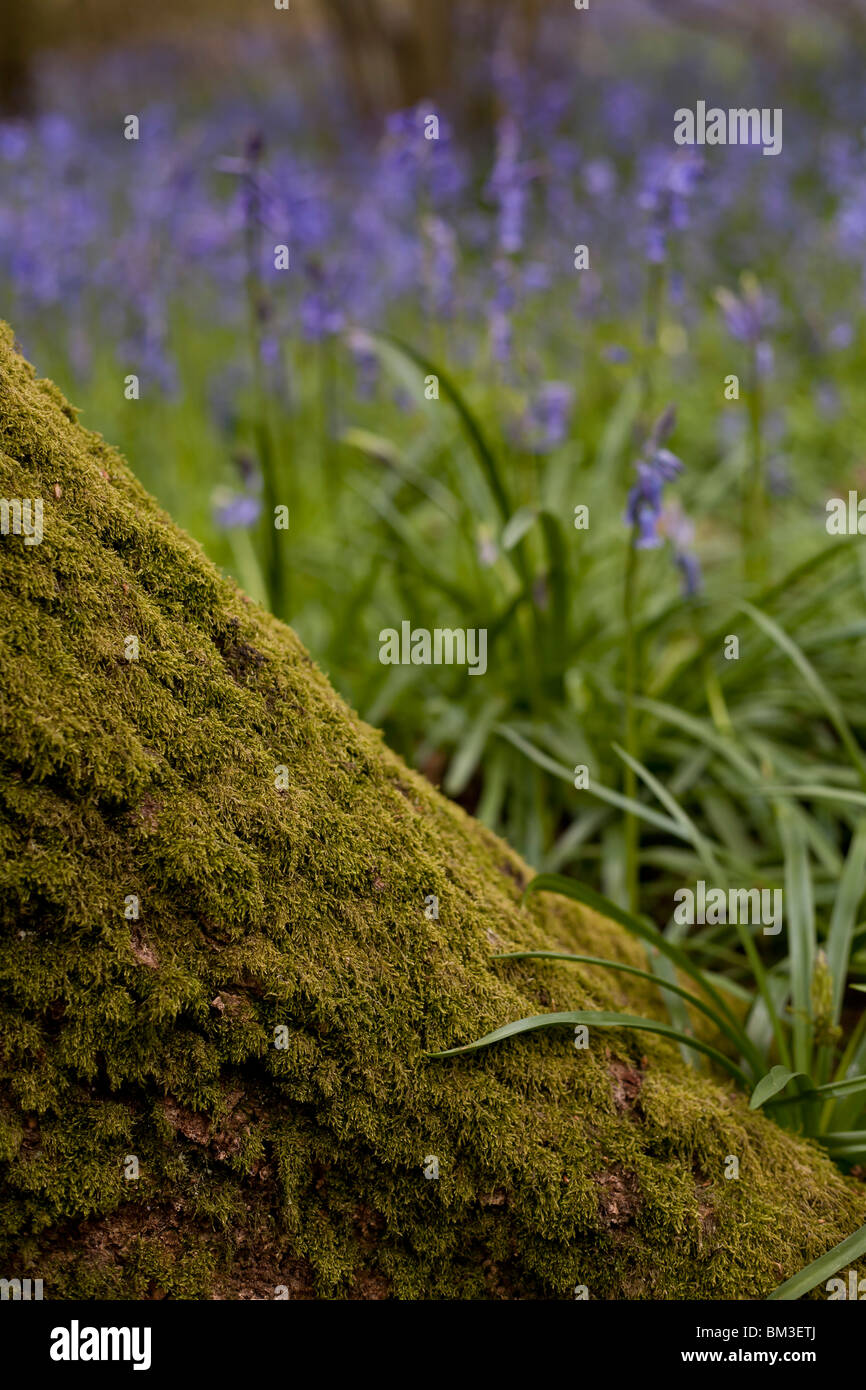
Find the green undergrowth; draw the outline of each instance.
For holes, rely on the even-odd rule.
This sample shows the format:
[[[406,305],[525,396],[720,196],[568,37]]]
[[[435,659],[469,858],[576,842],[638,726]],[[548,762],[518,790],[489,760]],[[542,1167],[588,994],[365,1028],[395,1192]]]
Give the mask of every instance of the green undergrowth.
[[[592,1298],[760,1297],[866,1220],[865,1192],[819,1152],[753,1112],[731,1081],[694,1072],[664,1040],[597,1030],[580,1052],[568,1030],[513,1040],[490,1054],[435,1061],[425,1057],[529,1013],[598,1007],[666,1016],[652,984],[588,967],[490,960],[503,951],[564,948],[645,965],[644,951],[617,926],[564,900],[519,901],[530,870],[502,843],[408,768],[339,699],[291,631],[246,599],[163,514],[112,448],[77,424],[74,410],[15,353],[10,331],[0,334],[0,467],[5,498],[44,498],[44,541],[0,536],[0,759],[0,1275],[43,1277],[46,1297],[273,1297],[280,1286],[292,1297],[567,1297],[584,1284]],[[730,1155],[739,1160],[740,1179],[724,1178]],[[129,636],[139,638],[138,660],[125,658]]]

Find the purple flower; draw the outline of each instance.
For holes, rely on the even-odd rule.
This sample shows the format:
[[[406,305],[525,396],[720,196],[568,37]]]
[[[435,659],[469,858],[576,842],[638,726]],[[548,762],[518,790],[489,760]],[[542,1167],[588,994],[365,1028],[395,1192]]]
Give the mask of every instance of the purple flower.
[[[261,513],[261,502],[259,498],[248,494],[225,494],[219,491],[214,507],[214,518],[216,525],[223,529],[248,528],[254,525]]]
[[[663,510],[663,491],[665,484],[674,481],[683,468],[681,460],[661,444],[674,427],[676,413],[670,406],[657,421],[649,437],[647,451],[636,463],[637,480],[629,491],[624,521],[637,532],[635,544],[638,549],[657,548],[662,542],[659,526]]]
[[[522,287],[529,291],[542,291],[548,289],[551,283],[551,274],[550,267],[542,262],[534,261],[525,266],[522,278]]]
[[[683,596],[692,597],[699,593],[702,585],[702,574],[699,561],[695,555],[689,552],[675,552],[674,559],[683,576]]]
[[[767,465],[767,478],[768,490],[771,496],[781,498],[791,496],[794,490],[794,486],[790,471],[784,459],[778,458],[771,458]]]
[[[435,314],[450,317],[453,301],[454,278],[457,264],[456,237],[452,228],[440,218],[433,216],[426,219],[424,227],[430,249],[430,255],[425,264],[428,292],[432,310]]]
[[[672,547],[674,562],[683,576],[683,596],[692,598],[700,591],[702,579],[699,561],[691,549],[694,537],[694,526],[690,519],[686,516],[678,502],[673,502],[663,508],[659,521],[659,530],[669,541]]]
[[[368,335],[359,329],[351,329],[347,335],[347,342],[355,367],[356,390],[360,399],[371,399],[379,382],[380,372],[380,362],[372,341]]]
[[[338,306],[338,288],[334,274],[317,261],[310,261],[305,268],[310,283],[301,303],[300,317],[304,335],[308,340],[316,341],[341,333],[345,322],[344,314]]]
[[[843,350],[850,346],[854,338],[854,330],[852,324],[847,321],[839,321],[831,328],[827,338],[828,346],[835,350]]]
[[[655,471],[643,461],[639,461],[636,466],[638,477],[629,492],[626,505],[625,520],[628,525],[637,530],[636,545],[638,549],[657,548],[662,542],[657,533],[657,527],[662,508],[662,497],[663,481]]]
[[[518,163],[520,137],[518,123],[511,117],[506,117],[499,123],[496,161],[488,185],[488,194],[495,199],[499,207],[499,248],[507,254],[514,254],[523,247],[523,227],[526,203],[526,187],[527,173]]]
[[[508,315],[495,309],[489,314],[489,325],[491,350],[494,360],[501,363],[507,362],[511,358],[512,344],[511,324]]]
[[[724,288],[716,290],[716,298],[721,308],[727,329],[735,339],[756,346],[761,343],[767,331],[776,321],[777,309],[775,300],[761,290],[755,277],[744,275],[741,280],[742,291],[739,296]]]
[[[594,197],[604,197],[613,192],[616,186],[616,173],[613,165],[608,160],[601,158],[590,160],[585,166],[583,172],[584,184],[589,194]]]
[[[525,447],[534,453],[547,453],[560,445],[566,437],[573,399],[573,390],[567,383],[552,381],[544,384],[531,404],[521,424],[521,432]]]
[[[656,152],[650,154],[645,163],[643,179],[638,198],[638,205],[646,215],[645,238],[645,257],[651,263],[662,263],[666,258],[669,233],[687,229],[690,219],[688,203],[704,173],[704,160],[692,151]]]

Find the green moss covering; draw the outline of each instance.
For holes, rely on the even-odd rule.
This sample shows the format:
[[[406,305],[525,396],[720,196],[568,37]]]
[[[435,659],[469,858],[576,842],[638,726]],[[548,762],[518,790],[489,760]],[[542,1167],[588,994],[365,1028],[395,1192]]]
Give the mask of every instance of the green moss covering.
[[[663,1040],[597,1030],[581,1052],[567,1030],[531,1035],[469,1057],[430,1062],[423,1052],[467,1041],[512,1018],[553,1009],[607,1007],[664,1014],[651,988],[626,976],[539,962],[490,963],[494,950],[562,945],[641,964],[642,950],[617,927],[549,896],[520,907],[528,870],[510,850],[412,772],[338,698],[292,632],[249,602],[162,513],[111,447],[76,423],[74,410],[15,353],[10,331],[0,331],[0,495],[45,500],[43,542],[0,536],[0,687],[2,694],[0,961],[0,1275],[43,1277],[46,1297],[272,1297],[282,1284],[292,1297],[572,1297],[579,1284],[594,1298],[759,1297],[865,1220],[864,1188],[834,1170],[820,1151],[751,1112],[730,1083],[697,1074]],[[727,1155],[739,1158],[740,1179],[725,1179]],[[139,637],[139,660],[126,660],[125,640]],[[429,894],[439,897],[438,921],[424,914]],[[439,1179],[424,1177],[427,1156],[438,1158]],[[126,916],[129,895],[141,900],[138,921]],[[125,1177],[128,1155],[138,1158],[140,1177]],[[276,787],[276,767],[288,768],[288,789]]]

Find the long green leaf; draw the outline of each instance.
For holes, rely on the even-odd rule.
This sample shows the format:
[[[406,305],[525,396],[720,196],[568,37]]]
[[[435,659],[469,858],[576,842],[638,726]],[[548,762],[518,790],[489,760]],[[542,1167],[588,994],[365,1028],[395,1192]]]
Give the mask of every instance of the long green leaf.
[[[866,1253],[866,1224],[857,1231],[767,1295],[769,1300],[784,1301],[791,1301],[801,1297],[835,1274],[840,1270]]]
[[[796,1101],[808,1101],[825,1098],[836,1097],[847,1097],[862,1093],[866,1094],[866,1074],[843,1080],[831,1082],[811,1089],[796,1096]],[[767,1102],[768,1106],[787,1103],[784,1099],[777,1099]]]
[[[446,795],[456,798],[464,789],[480,761],[493,723],[501,712],[503,701],[503,696],[495,696],[485,703],[478,716],[467,728],[450,762],[443,786]]]
[[[565,896],[620,924],[630,933],[638,937],[667,957],[702,988],[736,1031],[743,1056],[747,1058],[758,1076],[763,1072],[763,1062],[759,1054],[718,992],[682,949],[670,941],[653,925],[635,916],[607,898],[575,880],[560,875],[542,874],[531,880],[524,892],[524,902],[531,893],[547,891]]]
[[[837,699],[829,690],[811,663],[796,643],[774,620],[750,603],[744,601],[740,606],[791,660],[812,692],[823,706],[839,737],[860,774],[861,781],[866,789],[866,761]]]
[[[743,1071],[726,1056],[713,1047],[666,1024],[636,1016],[603,1011],[575,1011],[532,1016],[509,1023],[470,1043],[459,1047],[427,1054],[430,1058],[444,1058],[484,1048],[518,1034],[556,1026],[577,1025],[611,1028],[625,1028],[648,1032],[667,1037],[706,1055],[726,1070],[747,1089],[749,1083]]]
[[[857,914],[866,886],[866,817],[859,821],[851,842],[837,890],[827,936],[826,953],[833,986],[833,1022],[838,1024],[848,970],[852,942],[857,923]]]
[[[781,595],[786,594],[795,584],[821,566],[845,556],[844,548],[829,545],[815,552],[805,560],[797,563],[784,575],[760,593],[757,600],[760,605],[768,605]],[[709,633],[697,649],[692,651],[676,668],[671,670],[655,693],[658,696],[689,673],[692,667],[718,651],[727,633],[731,632],[731,620],[728,616],[724,622]]]
[[[759,1082],[755,1088],[750,1100],[750,1109],[758,1109],[787,1086],[790,1081],[796,1077],[801,1077],[811,1084],[812,1078],[804,1073],[791,1071],[787,1068],[776,1064]]]
[[[816,940],[812,880],[807,848],[801,825],[793,816],[789,804],[778,802],[776,807],[785,854],[785,899],[793,1013],[793,1070],[807,1073],[811,1070],[813,1033],[811,989],[816,949]]]
[[[678,823],[639,802],[592,781],[584,793],[620,809],[626,810],[683,841],[689,839]],[[573,782],[573,771],[533,745],[517,731],[502,723],[496,725],[494,731],[500,734],[540,767],[563,780]]]
[[[541,959],[556,960],[593,965],[645,979],[662,989],[678,995],[709,1018],[714,1024],[738,1049],[742,1050],[742,1032],[734,1029],[714,1010],[695,994],[681,986],[675,981],[666,979],[656,974],[625,963],[598,957],[567,952],[540,950],[502,953],[492,956],[493,960],[520,959]]]
[[[390,342],[421,369],[425,376],[434,375],[438,378],[440,392],[448,398],[455,409],[483,472],[504,524],[508,523],[513,511],[513,507],[499,468],[496,457],[475,416],[451,378],[421,353],[391,334],[385,334],[380,336]]]
[[[644,765],[616,743],[612,743],[613,750],[645,783],[680,826],[686,838],[690,840],[702,862],[715,877],[722,877],[721,871],[708,842],[670,793]]]

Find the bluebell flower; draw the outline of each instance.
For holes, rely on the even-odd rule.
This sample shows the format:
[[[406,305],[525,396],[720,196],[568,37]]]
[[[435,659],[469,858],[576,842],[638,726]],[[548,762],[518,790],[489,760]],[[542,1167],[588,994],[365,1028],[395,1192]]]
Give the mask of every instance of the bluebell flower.
[[[639,549],[657,548],[662,542],[659,525],[663,509],[663,491],[665,484],[674,481],[684,468],[680,459],[664,446],[663,442],[673,429],[675,422],[675,412],[671,406],[658,419],[651,432],[645,453],[636,463],[637,480],[629,491],[624,519],[628,526],[637,530],[635,545]]]
[[[499,248],[507,254],[514,254],[523,247],[524,220],[527,197],[526,183],[528,175],[518,161],[520,135],[518,123],[510,115],[499,122],[496,161],[488,183],[488,195],[495,199],[499,207]]]
[[[340,297],[335,272],[316,260],[310,260],[304,268],[310,284],[301,302],[300,315],[304,336],[312,342],[341,333],[345,324],[345,315],[337,303]]]
[[[431,253],[425,261],[427,285],[432,310],[437,316],[450,317],[453,305],[454,281],[457,264],[457,241],[453,229],[439,217],[432,216],[425,219],[424,227]]]
[[[354,363],[357,396],[362,399],[371,399],[380,380],[380,361],[369,335],[358,329],[351,329],[347,335],[347,343]]]
[[[854,330],[851,323],[843,320],[834,324],[830,330],[827,338],[828,346],[834,350],[844,350],[850,346],[854,338]]]
[[[683,597],[694,597],[700,592],[702,583],[702,574],[699,561],[692,552],[675,552],[674,559],[683,576]]]
[[[215,494],[214,511],[214,521],[221,529],[248,528],[254,525],[260,516],[262,507],[261,500],[254,495],[239,493],[231,494],[222,489],[218,489]]]
[[[646,215],[644,239],[646,260],[657,265],[666,259],[669,234],[687,229],[690,220],[689,203],[704,173],[705,167],[702,157],[693,150],[672,152],[652,152],[645,161],[642,181],[638,197],[638,205]]]
[[[608,159],[596,158],[586,164],[583,171],[583,179],[587,192],[593,197],[603,198],[615,190],[617,181],[615,168]]]
[[[678,502],[673,502],[663,508],[659,521],[659,531],[671,544],[674,562],[683,577],[683,596],[692,598],[700,591],[702,580],[700,564],[692,549],[694,537],[694,526],[690,519],[686,516]]]
[[[542,262],[534,261],[527,264],[523,272],[522,281],[523,288],[529,291],[542,291],[548,289],[551,283],[551,274],[550,267]]]
[[[767,466],[767,484],[770,495],[777,498],[784,498],[793,495],[794,485],[792,477],[786,461],[781,458],[774,457],[769,460]]]
[[[551,381],[544,384],[531,404],[521,424],[521,435],[525,447],[535,454],[547,453],[560,445],[566,437],[573,400],[573,389],[565,382]]]
[[[508,315],[495,309],[488,316],[491,347],[491,352],[494,360],[500,363],[504,363],[510,360],[512,349],[512,338],[511,323]]]
[[[777,315],[776,301],[761,289],[754,275],[744,274],[741,278],[742,289],[739,296],[722,287],[716,291],[716,299],[720,306],[728,332],[736,339],[756,347],[763,341],[768,330],[774,325]]]

